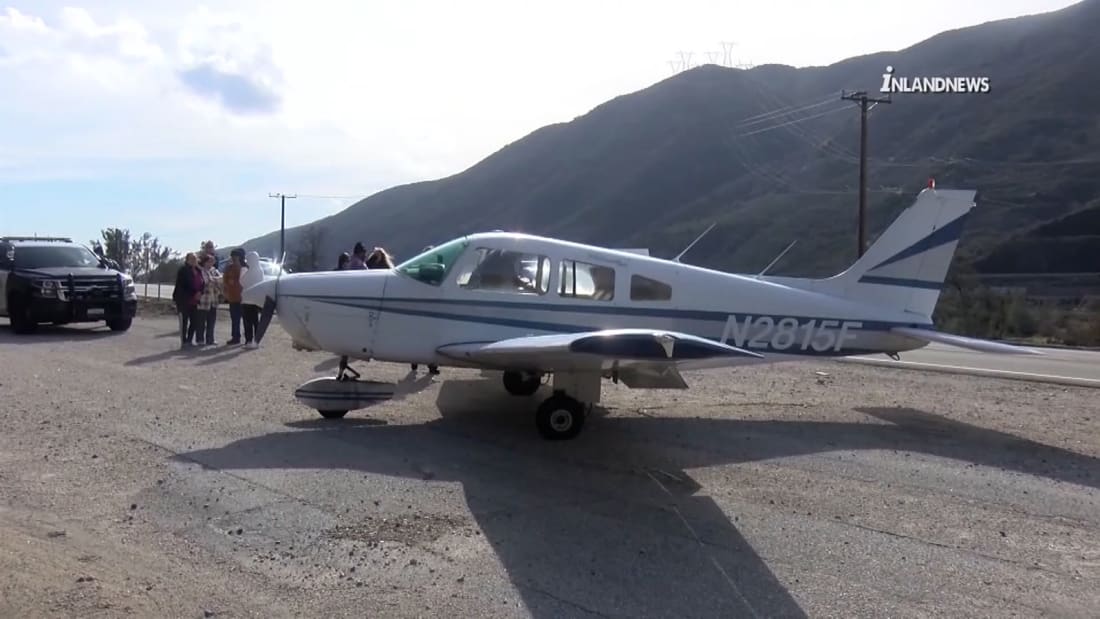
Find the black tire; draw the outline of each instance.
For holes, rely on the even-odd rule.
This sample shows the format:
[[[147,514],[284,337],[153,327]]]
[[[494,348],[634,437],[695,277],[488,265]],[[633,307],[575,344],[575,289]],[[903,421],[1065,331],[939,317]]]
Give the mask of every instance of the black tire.
[[[548,440],[567,440],[576,437],[584,426],[585,418],[585,408],[582,403],[570,397],[562,395],[556,395],[549,398],[540,405],[536,413],[536,426],[541,436]]]
[[[348,412],[347,410],[318,410],[321,416],[326,419],[339,419],[344,417]]]
[[[122,332],[129,330],[132,324],[132,317],[124,317],[122,318],[110,319],[105,322],[111,331]]]
[[[523,372],[515,371],[505,371],[503,374],[503,383],[506,390],[509,394],[516,396],[530,396],[536,393],[541,385],[541,376],[537,374],[527,374]]]
[[[10,323],[12,331],[16,334],[24,335],[33,333],[37,328],[37,324],[29,314],[26,304],[17,296],[8,299],[8,310]]]

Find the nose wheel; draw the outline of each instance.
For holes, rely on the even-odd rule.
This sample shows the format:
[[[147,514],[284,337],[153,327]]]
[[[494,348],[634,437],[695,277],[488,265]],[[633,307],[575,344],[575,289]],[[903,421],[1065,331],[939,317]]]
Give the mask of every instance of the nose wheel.
[[[548,440],[564,440],[571,439],[577,436],[583,427],[586,416],[586,406],[579,401],[562,393],[558,392],[543,402],[536,411],[536,426],[541,436]]]

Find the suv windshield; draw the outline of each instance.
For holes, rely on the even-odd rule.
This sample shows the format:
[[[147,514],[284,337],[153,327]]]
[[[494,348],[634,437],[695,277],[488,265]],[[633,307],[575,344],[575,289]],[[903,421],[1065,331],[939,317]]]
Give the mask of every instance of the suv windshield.
[[[77,245],[66,245],[64,246],[38,246],[16,247],[14,253],[14,264],[16,268],[31,269],[67,267],[75,268],[86,267],[100,267],[100,260],[92,251]]]
[[[439,285],[470,243],[463,237],[432,248],[396,266],[397,271],[420,281],[433,285]]]

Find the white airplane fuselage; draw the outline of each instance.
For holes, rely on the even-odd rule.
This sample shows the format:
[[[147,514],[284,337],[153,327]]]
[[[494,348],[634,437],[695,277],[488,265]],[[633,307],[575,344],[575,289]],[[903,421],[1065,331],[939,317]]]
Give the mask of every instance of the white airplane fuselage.
[[[464,237],[466,245],[447,267],[441,281],[424,281],[399,269],[342,271],[283,275],[278,284],[276,316],[283,327],[299,345],[355,359],[462,366],[462,361],[438,353],[439,347],[463,343],[491,342],[517,337],[623,328],[646,328],[687,333],[763,354],[763,359],[745,358],[744,364],[814,357],[905,351],[925,346],[926,342],[887,332],[892,327],[928,327],[929,320],[913,313],[854,301],[770,279],[726,273],[641,255],[539,237],[505,233],[486,233]],[[519,292],[514,289],[487,289],[460,285],[461,278],[477,266],[481,249],[520,252],[547,261],[534,292]],[[562,277],[576,289],[577,276],[569,273],[572,260],[613,270],[613,293],[606,300],[562,293]],[[668,299],[638,299],[648,294],[633,278],[637,276],[669,287]]]

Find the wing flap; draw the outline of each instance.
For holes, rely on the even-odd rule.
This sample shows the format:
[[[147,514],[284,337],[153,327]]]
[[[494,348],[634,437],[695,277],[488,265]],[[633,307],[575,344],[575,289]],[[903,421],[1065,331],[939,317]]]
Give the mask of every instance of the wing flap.
[[[893,327],[891,332],[927,342],[935,342],[967,349],[985,352],[1007,354],[1042,355],[1042,352],[1029,348],[935,331],[927,329],[904,327]]]

